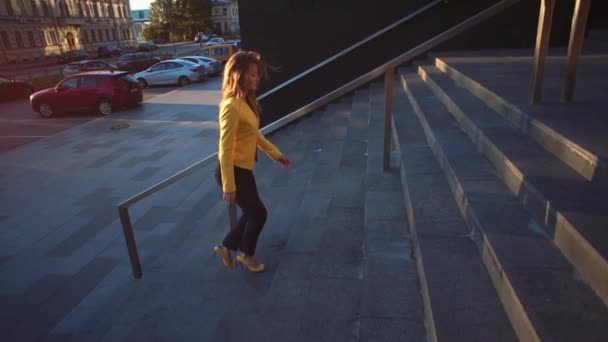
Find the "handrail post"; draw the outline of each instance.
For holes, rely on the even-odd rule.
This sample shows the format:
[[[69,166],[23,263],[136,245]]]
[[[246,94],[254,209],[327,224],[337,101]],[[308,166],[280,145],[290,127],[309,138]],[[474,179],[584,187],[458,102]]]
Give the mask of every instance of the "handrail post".
[[[385,87],[384,110],[384,136],[383,159],[383,171],[386,172],[390,170],[390,164],[391,142],[392,130],[391,126],[392,118],[392,106],[394,75],[394,68],[392,67],[386,71],[385,76]]]
[[[136,243],[134,237],[133,228],[130,219],[128,211],[128,207],[119,206],[118,209],[124,235],[128,251],[132,269],[133,276],[137,279],[142,276],[142,270],[138,253]]]
[[[554,7],[554,0],[542,0],[540,9],[536,40],[534,61],[532,77],[532,85],[530,102],[533,104],[539,102],[542,96],[542,83],[546,58],[548,51],[550,34],[551,30]]]
[[[576,76],[576,69],[581,53],[584,38],[584,34],[590,7],[590,0],[576,0],[575,7],[572,19],[570,36],[569,41],[567,65],[566,74],[562,96],[562,102],[569,102],[573,99]]]

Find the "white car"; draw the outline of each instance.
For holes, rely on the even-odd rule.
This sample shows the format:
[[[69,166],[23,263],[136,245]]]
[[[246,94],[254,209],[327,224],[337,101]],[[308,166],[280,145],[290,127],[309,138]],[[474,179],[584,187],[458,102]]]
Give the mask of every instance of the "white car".
[[[208,75],[216,76],[221,74],[222,70],[222,66],[220,62],[214,59],[206,57],[198,56],[185,56],[178,58],[185,60],[193,62],[203,66],[207,71]]]
[[[222,38],[212,38],[208,40],[205,45],[208,46],[219,45],[224,43],[224,39]]]
[[[133,76],[140,84],[143,88],[154,85],[177,84],[182,87],[188,85],[192,82],[199,82],[207,79],[207,72],[204,67],[189,61],[183,60],[175,59],[160,62],[143,71],[137,73]]]

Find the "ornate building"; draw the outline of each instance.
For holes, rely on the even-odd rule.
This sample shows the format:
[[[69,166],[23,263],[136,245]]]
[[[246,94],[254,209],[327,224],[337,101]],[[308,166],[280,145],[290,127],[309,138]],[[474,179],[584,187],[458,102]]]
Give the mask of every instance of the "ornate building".
[[[219,35],[230,35],[228,36],[240,35],[239,14],[237,0],[212,0],[212,5],[211,18],[214,26],[213,28],[215,33]]]
[[[117,45],[123,47],[136,45],[129,0],[0,0],[0,64],[33,61],[42,61],[53,59],[58,55],[70,50],[83,49],[87,51],[95,51],[99,46],[108,45]]]

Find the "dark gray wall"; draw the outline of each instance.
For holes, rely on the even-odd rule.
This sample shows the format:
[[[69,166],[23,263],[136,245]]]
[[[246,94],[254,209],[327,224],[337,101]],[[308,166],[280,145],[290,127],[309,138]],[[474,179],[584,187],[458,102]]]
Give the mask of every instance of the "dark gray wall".
[[[259,51],[267,63],[280,68],[280,72],[270,72],[270,79],[262,83],[260,94],[285,81],[425,5],[430,0],[394,0],[378,1],[346,0],[268,0],[251,1],[239,1],[242,40],[244,48]],[[435,36],[500,0],[449,0],[357,49],[338,61],[330,64],[263,100],[263,123],[271,122],[312,101]],[[501,14],[440,46],[437,50],[499,48],[530,48],[534,45],[540,0],[523,0]],[[557,0],[551,40],[552,45],[566,45],[572,13],[573,0]]]

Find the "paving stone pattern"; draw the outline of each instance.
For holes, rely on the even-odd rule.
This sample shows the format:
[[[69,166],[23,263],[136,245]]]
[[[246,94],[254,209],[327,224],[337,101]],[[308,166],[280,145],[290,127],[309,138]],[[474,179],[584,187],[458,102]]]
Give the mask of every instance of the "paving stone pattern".
[[[266,273],[252,274],[243,269],[227,270],[213,254],[212,247],[220,242],[228,228],[227,210],[211,174],[212,166],[200,170],[130,208],[144,274],[140,280],[133,280],[115,204],[214,152],[217,142],[217,108],[205,103],[193,104],[192,93],[195,85],[145,103],[143,108],[92,122],[0,156],[0,193],[6,206],[1,209],[0,232],[0,326],[6,341],[194,341],[222,340],[276,341],[422,341],[426,340],[414,262],[411,258],[398,172],[381,173],[382,136],[373,130],[382,127],[381,86],[359,90],[273,133],[269,138],[293,161],[293,167],[286,171],[261,154],[255,172],[260,192],[270,214],[259,242],[256,256],[266,263]],[[109,128],[127,122],[128,128]]]

